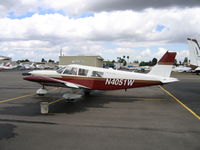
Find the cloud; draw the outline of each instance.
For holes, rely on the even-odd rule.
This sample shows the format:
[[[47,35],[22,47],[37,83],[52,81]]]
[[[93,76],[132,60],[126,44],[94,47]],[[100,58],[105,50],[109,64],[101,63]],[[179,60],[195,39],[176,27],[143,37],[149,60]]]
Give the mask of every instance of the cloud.
[[[130,48],[114,48],[112,49],[105,49],[101,52],[105,53],[113,55],[113,54],[118,55],[129,55],[135,53],[135,50]]]
[[[146,60],[150,54],[160,56],[161,54],[159,47],[164,47],[168,44],[186,43],[186,37],[197,37],[200,33],[200,23],[199,16],[200,12],[199,1],[187,1],[183,0],[169,1],[162,1],[149,0],[148,2],[141,0],[127,0],[123,1],[115,0],[108,1],[102,0],[93,1],[89,0],[78,0],[70,1],[60,0],[56,1],[50,0],[9,0],[0,2],[0,17],[0,29],[1,33],[0,40],[0,44],[1,52],[6,55],[8,54],[15,53],[14,58],[17,59],[21,57],[28,57],[25,52],[30,52],[31,54],[30,58],[41,59],[38,57],[48,57],[56,59],[58,58],[59,51],[62,47],[64,53],[67,55],[95,55],[99,54],[104,56],[129,55],[133,55],[133,52],[137,52],[138,56],[140,54]],[[151,51],[157,49],[159,54]]]
[[[111,1],[103,0],[98,0],[94,2],[89,9],[90,9],[94,11],[106,11],[123,10],[132,10],[141,11],[147,8],[154,8],[158,9],[162,8],[179,7],[177,8],[191,7],[195,7],[200,6],[200,1],[196,0],[189,0],[191,1],[185,0],[148,0],[126,0],[120,1],[122,0],[109,0]]]
[[[5,1],[1,1],[0,4],[0,15],[5,15],[9,12],[13,12],[18,15],[21,15],[27,12],[36,12],[36,13],[40,10],[37,8],[47,9],[62,10],[66,13],[72,15],[79,15],[85,12],[91,12],[96,13],[104,11],[110,12],[111,11],[117,11],[121,10],[121,11],[125,10],[142,11],[145,9],[150,8],[159,9],[176,7],[177,8],[187,8],[196,7],[200,6],[200,1],[196,0],[167,0],[169,1],[163,0],[122,0],[124,1],[118,0],[86,0],[75,0],[71,1],[61,0],[12,0],[7,0]]]
[[[178,60],[182,60],[183,61],[185,57],[189,58],[189,51],[187,50],[183,50],[178,52],[177,51],[177,55],[176,59]]]
[[[146,45],[143,43],[156,44],[163,44],[177,42],[181,42],[185,41],[186,37],[190,35],[198,35],[200,32],[200,21],[198,15],[200,12],[200,7],[195,9],[185,9],[181,10],[177,9],[163,10],[157,10],[151,9],[144,11],[140,13],[132,11],[119,11],[110,13],[106,12],[98,13],[93,16],[84,18],[72,18],[58,14],[50,14],[42,15],[36,14],[31,17],[19,20],[20,19],[15,19],[1,18],[0,21],[1,39],[4,40],[20,39],[21,40],[48,40],[56,41],[56,39],[61,42],[66,41],[86,40],[95,41],[116,41],[120,43],[130,43],[141,44]],[[159,31],[156,30],[157,26],[161,24],[166,27]],[[184,26],[180,27],[179,25],[184,23]],[[162,13],[164,15],[159,15]],[[193,17],[191,21],[191,16]]]
[[[0,4],[0,16],[8,16],[8,14],[12,12],[18,15],[21,15],[27,12],[32,12],[36,10],[39,6],[40,5],[39,0],[7,0],[5,1],[1,1]]]
[[[158,48],[158,50],[156,54],[154,55],[158,58],[160,58],[166,53],[167,49],[163,48]]]
[[[149,57],[151,56],[151,53],[150,49],[147,49],[141,52],[141,54],[142,56]]]

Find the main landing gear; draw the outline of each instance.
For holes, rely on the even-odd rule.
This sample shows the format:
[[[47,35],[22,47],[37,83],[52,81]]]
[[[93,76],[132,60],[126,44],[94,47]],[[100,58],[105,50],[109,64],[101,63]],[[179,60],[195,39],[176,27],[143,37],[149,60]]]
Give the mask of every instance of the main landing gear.
[[[91,92],[90,90],[85,90],[83,91],[85,96],[89,96]]]
[[[64,93],[62,97],[68,102],[75,102],[80,100],[83,95],[88,96],[89,96],[91,91],[90,90],[76,89],[70,89],[65,93]],[[43,96],[47,94],[48,92],[48,91],[43,84],[42,87],[36,91],[36,94],[39,96]]]
[[[64,96],[62,96],[66,101],[67,102],[76,102],[80,100],[83,95],[82,90],[78,89],[69,89],[69,91],[62,95]]]

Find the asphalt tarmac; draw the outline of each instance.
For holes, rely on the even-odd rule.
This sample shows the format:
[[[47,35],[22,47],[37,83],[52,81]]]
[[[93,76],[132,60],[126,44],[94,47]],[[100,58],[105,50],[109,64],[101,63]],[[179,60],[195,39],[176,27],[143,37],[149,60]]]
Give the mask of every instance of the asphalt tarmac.
[[[104,149],[115,150],[123,150],[121,149],[131,150],[144,149],[153,150],[157,149],[162,150],[196,150],[200,149],[200,128],[199,109],[200,105],[199,94],[199,76],[188,74],[173,74],[181,80],[176,83],[166,85],[163,87],[177,99],[175,99],[158,86],[116,91],[111,91],[94,93],[87,97],[83,97],[79,102],[73,103],[67,103],[62,99],[60,99],[67,89],[53,88],[49,88],[49,92],[46,96],[42,97],[35,95],[35,91],[41,86],[37,84],[22,80],[21,71],[14,71],[10,72],[0,72],[0,150],[11,150],[15,149],[26,150],[45,150],[43,149],[52,150],[73,150],[100,150]],[[49,102],[49,114],[43,116],[40,112],[40,102]],[[178,98],[185,106],[185,107],[176,101]]]
[[[200,75],[196,75],[195,73],[173,73],[172,76],[177,78],[181,81],[180,82],[176,82],[172,84],[170,84],[164,85],[164,88],[171,92],[174,95],[179,99],[186,105],[190,108],[197,114],[200,116]]]

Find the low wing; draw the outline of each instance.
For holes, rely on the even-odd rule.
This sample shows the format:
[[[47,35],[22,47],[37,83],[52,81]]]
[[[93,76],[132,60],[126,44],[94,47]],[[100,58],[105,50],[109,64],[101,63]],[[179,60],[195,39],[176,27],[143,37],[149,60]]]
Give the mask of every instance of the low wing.
[[[74,88],[78,89],[79,88],[86,89],[90,89],[90,88],[77,84],[72,83],[70,82],[57,79],[49,77],[39,76],[27,76],[22,79],[26,80],[39,83],[40,84],[48,86],[64,87],[70,88]]]

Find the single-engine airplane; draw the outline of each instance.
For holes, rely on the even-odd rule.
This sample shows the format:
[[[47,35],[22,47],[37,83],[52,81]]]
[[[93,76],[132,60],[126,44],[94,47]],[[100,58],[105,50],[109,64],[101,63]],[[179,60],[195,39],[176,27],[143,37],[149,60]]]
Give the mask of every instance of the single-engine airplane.
[[[37,82],[43,86],[35,92],[39,95],[43,95],[47,94],[47,90],[44,86],[49,86],[64,87],[74,89],[71,93],[67,93],[63,95],[64,98],[69,99],[73,99],[80,98],[82,95],[76,93],[76,89],[81,90],[86,94],[89,94],[93,90],[114,90],[134,88],[147,86],[160,85],[167,83],[178,81],[176,78],[171,78],[170,76],[172,68],[176,54],[175,52],[166,52],[163,56],[148,74],[139,73],[123,71],[118,70],[101,68],[88,66],[78,65],[73,64],[71,65],[67,65],[66,67],[58,69],[57,71],[39,70],[32,71],[28,73],[24,73],[25,77],[22,79],[30,81]]]

